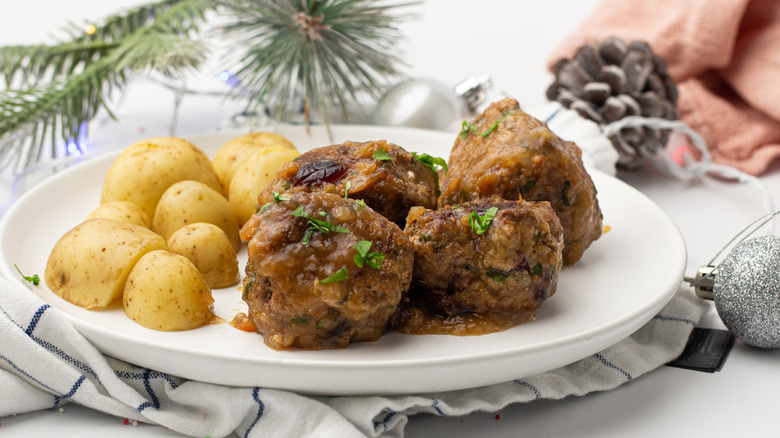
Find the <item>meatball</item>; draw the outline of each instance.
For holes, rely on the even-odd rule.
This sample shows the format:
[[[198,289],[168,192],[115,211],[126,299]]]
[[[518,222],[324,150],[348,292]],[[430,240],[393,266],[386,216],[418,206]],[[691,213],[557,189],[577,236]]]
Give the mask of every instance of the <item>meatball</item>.
[[[414,263],[413,280],[408,294],[409,306],[447,317],[468,313],[474,313],[502,318],[512,326],[533,318],[535,312],[547,298],[554,294],[562,264],[563,230],[555,213],[548,202],[509,201],[493,195],[453,207],[448,206],[436,211],[416,207],[411,210],[404,230],[414,245]]]
[[[487,196],[496,195],[512,200],[520,198],[532,201],[548,201],[556,212],[564,229],[565,246],[563,250],[564,264],[574,264],[593,241],[599,238],[602,232],[602,215],[596,196],[596,189],[582,162],[581,151],[574,143],[563,140],[550,131],[545,124],[522,111],[515,99],[504,99],[492,104],[470,124],[465,124],[462,133],[455,142],[448,164],[449,172],[443,177],[439,206],[454,205]]]
[[[351,341],[371,341],[379,339],[389,328],[388,321],[411,281],[413,262],[413,248],[410,241],[398,226],[377,213],[362,202],[323,192],[308,193],[299,191],[278,196],[258,212],[242,227],[241,238],[249,243],[243,299],[248,304],[249,316],[269,347],[279,350],[295,347],[312,350],[346,347]]]
[[[276,179],[258,196],[259,206],[272,201],[273,194],[294,191],[324,191],[355,199],[361,199],[376,211],[402,227],[411,206],[422,206],[435,209],[438,193],[438,176],[432,167],[397,145],[381,140],[361,143],[349,142],[310,150],[286,164],[278,174]]]

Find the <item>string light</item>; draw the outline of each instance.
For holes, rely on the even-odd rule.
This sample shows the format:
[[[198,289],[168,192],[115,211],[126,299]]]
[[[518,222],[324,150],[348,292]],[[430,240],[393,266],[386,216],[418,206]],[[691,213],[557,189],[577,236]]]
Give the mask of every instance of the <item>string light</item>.
[[[96,31],[97,30],[95,25],[90,23],[85,26],[85,32],[90,35],[94,34]]]

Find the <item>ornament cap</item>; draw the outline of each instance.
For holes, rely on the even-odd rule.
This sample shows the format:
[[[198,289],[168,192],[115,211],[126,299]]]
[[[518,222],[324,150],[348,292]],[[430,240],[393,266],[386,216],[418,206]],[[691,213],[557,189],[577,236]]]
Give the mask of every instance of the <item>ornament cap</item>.
[[[487,74],[484,74],[478,77],[470,77],[457,84],[454,88],[455,93],[466,103],[466,105],[471,112],[475,112],[479,106],[481,104],[486,100],[488,91],[493,85],[491,77]]]
[[[717,272],[717,268],[711,265],[707,265],[699,268],[695,277],[696,278],[686,277],[683,279],[693,287],[695,292],[698,297],[709,300],[714,300],[714,295],[713,291],[715,279]]]

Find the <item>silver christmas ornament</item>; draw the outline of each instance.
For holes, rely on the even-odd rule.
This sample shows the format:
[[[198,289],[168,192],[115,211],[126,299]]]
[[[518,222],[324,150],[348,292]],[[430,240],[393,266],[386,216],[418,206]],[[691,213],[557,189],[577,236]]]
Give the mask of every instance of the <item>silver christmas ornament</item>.
[[[376,125],[413,127],[426,129],[443,130],[450,130],[466,118],[471,116],[479,104],[485,100],[487,91],[491,86],[490,76],[484,75],[477,78],[469,78],[453,88],[433,79],[417,78],[404,81],[390,88],[380,99],[372,114],[372,123]]]
[[[768,349],[780,348],[780,237],[767,235],[743,241],[735,246],[717,267],[710,265],[701,268],[694,279],[686,278],[693,286],[698,296],[714,300],[716,309],[724,324],[734,336],[751,346]]]
[[[720,264],[714,279],[713,294],[717,311],[725,326],[738,338],[750,345],[762,348],[780,348],[780,236],[762,236],[745,241],[736,246]]]

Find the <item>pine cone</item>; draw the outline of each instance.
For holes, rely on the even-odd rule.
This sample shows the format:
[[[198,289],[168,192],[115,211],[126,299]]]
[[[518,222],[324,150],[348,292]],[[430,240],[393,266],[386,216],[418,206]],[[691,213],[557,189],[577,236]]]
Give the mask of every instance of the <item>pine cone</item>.
[[[678,119],[677,106],[677,89],[666,69],[666,64],[663,58],[655,54],[645,41],[633,41],[627,45],[618,37],[610,37],[598,45],[585,45],[580,47],[571,60],[564,58],[557,61],[553,67],[556,78],[547,91],[547,99],[559,101],[562,105],[603,126],[627,116],[636,115],[647,117],[657,117],[673,120]],[[663,148],[668,138],[668,130],[643,127],[625,128],[609,138],[619,154],[617,166],[626,169],[637,169],[644,160],[641,149],[652,154]]]

